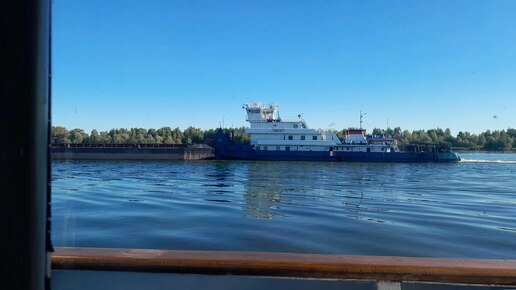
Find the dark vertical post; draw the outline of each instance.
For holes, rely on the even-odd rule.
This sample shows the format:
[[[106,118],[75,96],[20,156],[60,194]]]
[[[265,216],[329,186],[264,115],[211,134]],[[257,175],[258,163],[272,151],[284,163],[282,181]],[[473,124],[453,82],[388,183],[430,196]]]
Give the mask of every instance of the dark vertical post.
[[[47,236],[49,180],[49,149],[50,67],[50,0],[18,0],[3,3],[0,12],[0,35],[1,39],[0,58],[0,120],[2,126],[0,144],[0,238],[3,244],[0,249],[1,269],[0,289],[43,289],[48,286],[50,240]]]

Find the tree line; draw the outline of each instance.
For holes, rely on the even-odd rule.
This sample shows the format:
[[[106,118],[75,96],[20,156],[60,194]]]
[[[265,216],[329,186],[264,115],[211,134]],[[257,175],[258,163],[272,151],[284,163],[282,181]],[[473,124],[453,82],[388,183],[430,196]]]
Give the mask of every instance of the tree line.
[[[378,128],[373,129],[373,134],[379,134],[382,132],[387,136],[397,139],[400,145],[405,145],[414,142],[437,143],[452,147],[473,150],[509,150],[515,148],[516,150],[516,129],[512,128],[508,128],[507,130],[496,130],[492,131],[488,130],[479,134],[475,134],[468,132],[459,131],[456,136],[452,136],[450,129],[445,129],[415,130],[411,132],[407,130],[402,131],[400,127],[396,127],[396,128],[383,131]]]
[[[177,127],[173,129],[169,127],[165,127],[158,129],[132,128],[128,129],[124,128],[114,128],[108,131],[99,131],[94,129],[88,134],[82,129],[77,128],[70,130],[64,127],[58,126],[53,126],[51,130],[51,135],[52,143],[57,144],[67,143],[86,144],[186,144],[199,144],[204,143],[208,144],[213,143],[216,131],[216,129],[203,130],[199,128],[189,127],[183,130]],[[224,129],[226,133],[233,133],[235,143],[240,144],[244,144],[249,143],[249,139],[245,132],[245,127],[238,128]]]
[[[108,131],[99,131],[94,129],[88,134],[82,129],[75,129],[69,130],[64,127],[57,126],[52,128],[52,143],[113,144],[199,144],[203,143],[213,145],[216,129],[203,130],[199,128],[189,127],[185,129],[165,127],[158,129],[130,128],[115,128]],[[452,135],[450,129],[438,129],[408,131],[397,127],[384,129],[375,128],[371,135],[382,135],[397,139],[401,146],[413,142],[437,143],[453,147],[476,150],[503,150],[516,149],[516,129],[510,128],[506,130],[485,131],[479,134],[475,134],[460,131],[456,136]],[[232,133],[234,142],[238,144],[249,144],[249,138],[245,132],[245,127],[229,128],[224,129],[226,133]],[[344,130],[336,132],[342,140]]]

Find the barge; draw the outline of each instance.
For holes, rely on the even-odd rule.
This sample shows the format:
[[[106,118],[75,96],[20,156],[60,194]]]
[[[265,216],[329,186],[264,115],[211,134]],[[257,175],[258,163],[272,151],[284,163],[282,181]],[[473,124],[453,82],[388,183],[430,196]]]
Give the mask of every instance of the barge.
[[[171,144],[52,144],[51,154],[52,159],[59,160],[81,159],[82,160],[201,160],[214,158],[214,151],[212,147],[204,144],[185,145]]]

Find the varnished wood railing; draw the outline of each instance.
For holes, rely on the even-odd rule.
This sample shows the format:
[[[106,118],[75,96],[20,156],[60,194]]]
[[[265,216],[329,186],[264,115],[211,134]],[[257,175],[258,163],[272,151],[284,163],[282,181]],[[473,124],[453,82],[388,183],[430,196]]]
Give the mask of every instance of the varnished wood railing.
[[[240,275],[309,278],[320,278],[387,281],[409,281],[493,285],[516,285],[516,260],[452,259],[396,257],[334,255],[251,252],[203,251],[150,250],[144,249],[86,248],[64,248],[57,248],[52,258],[52,269],[85,270],[143,272],[208,274],[215,275]]]

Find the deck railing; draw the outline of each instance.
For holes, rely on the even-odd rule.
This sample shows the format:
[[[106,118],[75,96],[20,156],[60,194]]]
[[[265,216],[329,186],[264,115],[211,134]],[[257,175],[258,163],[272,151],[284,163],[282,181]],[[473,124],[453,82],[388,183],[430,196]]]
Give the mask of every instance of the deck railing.
[[[100,248],[64,248],[57,248],[52,258],[52,268],[63,270],[85,270],[164,273],[180,273],[218,275],[235,275],[324,279],[367,280],[379,281],[379,290],[382,283],[387,283],[389,289],[399,289],[399,282],[427,282],[449,284],[504,285],[516,285],[516,260],[468,259],[417,258],[405,257],[361,256],[256,252],[198,251]]]

